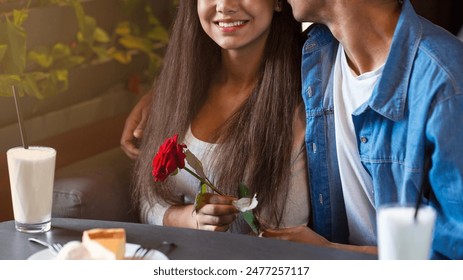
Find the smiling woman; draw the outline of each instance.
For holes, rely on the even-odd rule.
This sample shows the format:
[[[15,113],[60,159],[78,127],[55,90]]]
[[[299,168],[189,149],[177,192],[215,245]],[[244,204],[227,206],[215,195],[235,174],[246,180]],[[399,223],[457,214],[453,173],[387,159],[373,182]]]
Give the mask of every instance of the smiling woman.
[[[232,1],[216,0],[181,1],[162,69],[153,87],[153,99],[149,118],[140,149],[140,155],[135,166],[135,202],[139,205],[141,217],[143,222],[163,225],[245,233],[251,232],[249,226],[236,216],[237,210],[233,203],[240,195],[240,183],[247,185],[252,193],[257,193],[258,207],[253,211],[262,228],[307,224],[309,216],[308,188],[305,168],[304,135],[304,116],[301,109],[300,81],[301,25],[293,18],[290,6],[285,0],[236,0]],[[180,143],[184,143],[200,160],[208,177],[223,195],[211,194],[204,201],[204,206],[194,212],[195,198],[198,191],[198,181],[182,169],[174,177],[162,182],[155,182],[151,175],[152,158],[165,139],[177,134]]]

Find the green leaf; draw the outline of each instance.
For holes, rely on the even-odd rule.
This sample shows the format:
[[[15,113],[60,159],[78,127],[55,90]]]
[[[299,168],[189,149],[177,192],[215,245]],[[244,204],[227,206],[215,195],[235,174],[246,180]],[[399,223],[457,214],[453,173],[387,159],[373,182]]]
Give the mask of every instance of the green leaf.
[[[133,49],[140,50],[146,52],[150,52],[150,44],[145,40],[141,38],[133,36],[127,36],[119,39],[119,43],[123,46],[129,49]]]
[[[132,61],[132,57],[130,53],[129,52],[119,51],[114,51],[110,53],[110,56],[120,63],[125,64],[127,64],[131,62]]]
[[[5,73],[16,74],[22,74],[24,71],[26,63],[26,33],[23,27],[20,26],[11,21],[7,18],[6,22],[0,22],[0,30],[3,30],[0,33],[0,42],[5,43],[9,46],[4,55],[2,66]]]
[[[80,43],[84,42],[84,37],[82,33],[83,32],[78,31],[80,32],[77,32],[76,37],[78,42]]]
[[[30,60],[36,63],[42,67],[44,68],[48,68],[52,65],[53,61],[53,59],[51,55],[48,54],[50,53],[44,52],[34,51],[30,51],[28,55],[29,60]]]
[[[250,193],[249,189],[244,183],[240,183],[239,188],[239,198],[248,197],[250,197]]]
[[[72,0],[71,3],[74,9],[76,17],[77,17],[79,32],[78,37],[79,41],[88,43],[90,45],[94,44],[93,43],[93,37],[96,27],[96,20],[93,18],[85,14],[84,9],[80,1],[76,0]]]
[[[72,53],[70,46],[60,43],[58,43],[53,46],[51,53],[52,59],[53,57],[53,68],[56,69],[70,69],[76,66],[83,64],[86,60],[84,56],[74,55]]]
[[[168,33],[165,28],[161,26],[157,26],[148,33],[148,38],[155,41],[159,41],[166,44],[169,40],[169,36]]]
[[[28,11],[25,9],[21,10],[13,10],[13,21],[16,25],[20,26],[27,20],[28,16]]]
[[[13,75],[3,74],[5,75],[0,75],[0,96],[3,96],[8,97],[13,95],[11,90],[11,86],[14,85],[16,85],[20,83],[21,79],[19,75]]]
[[[106,43],[110,42],[110,37],[106,31],[98,27],[94,30],[93,39],[97,42],[102,43]]]
[[[186,157],[187,158],[185,158],[189,165],[196,171],[197,175],[203,179],[206,179],[206,175],[205,175],[203,166],[201,162],[191,151],[187,149],[184,153]]]
[[[41,95],[45,98],[53,96],[68,89],[68,71],[66,70],[56,70],[49,73],[48,79],[44,80],[39,83]]]
[[[126,36],[131,34],[131,31],[130,24],[128,21],[125,21],[118,23],[115,30],[115,34],[121,36]]]
[[[54,45],[52,49],[51,54],[54,60],[57,60],[62,59],[71,55],[71,50],[69,46],[62,43],[58,43]]]
[[[204,184],[200,184],[200,189],[195,198],[195,202],[194,206],[195,211],[197,211],[203,207],[206,203],[204,201],[204,196],[207,192],[207,185],[203,183]]]
[[[82,56],[73,56],[75,55],[67,57],[66,57],[57,61],[55,61],[54,66],[55,68],[62,69],[70,69],[83,64],[86,60],[86,58]]]
[[[33,96],[38,99],[42,100],[46,97],[41,91],[39,87],[38,80],[42,81],[46,81],[48,75],[42,72],[32,72],[34,73],[26,74],[24,77],[24,82],[22,86],[23,91],[24,91],[29,95]]]
[[[24,91],[29,95],[33,96],[40,100],[53,96],[68,89],[68,71],[64,69],[60,69],[49,72],[33,72],[25,74],[24,77],[22,87]]]
[[[92,51],[98,56],[98,59],[107,59],[109,57],[108,50],[104,47],[93,46],[92,48],[91,46]]]
[[[52,74],[54,81],[56,81],[57,88],[57,92],[62,92],[68,89],[68,74],[69,76],[68,70],[64,69],[60,69],[60,70],[53,71]]]
[[[89,16],[85,16],[84,25],[83,23],[83,28],[81,31],[84,36],[84,40],[89,43],[92,44],[93,44],[94,38],[94,34],[97,27],[95,19]]]
[[[245,212],[240,212],[240,213],[243,218],[247,223],[250,227],[253,232],[257,235],[259,234],[259,230],[257,226],[256,220],[252,211],[247,211]]]

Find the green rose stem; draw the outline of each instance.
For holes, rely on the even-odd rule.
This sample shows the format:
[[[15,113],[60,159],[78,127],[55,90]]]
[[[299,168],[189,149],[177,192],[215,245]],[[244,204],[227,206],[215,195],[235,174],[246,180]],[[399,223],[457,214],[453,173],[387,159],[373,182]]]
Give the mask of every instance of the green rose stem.
[[[208,186],[212,189],[217,193],[220,195],[225,195],[220,191],[207,179],[202,178],[199,176],[194,172],[185,166],[183,169],[188,172],[200,181]]]

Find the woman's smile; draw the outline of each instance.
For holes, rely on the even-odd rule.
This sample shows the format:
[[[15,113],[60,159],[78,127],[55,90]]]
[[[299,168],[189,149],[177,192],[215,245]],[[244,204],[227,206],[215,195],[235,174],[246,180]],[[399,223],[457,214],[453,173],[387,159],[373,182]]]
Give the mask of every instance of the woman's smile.
[[[214,22],[218,27],[221,31],[226,32],[233,32],[238,30],[244,27],[249,21],[247,20],[227,20],[225,21],[214,21]]]
[[[230,1],[208,0],[198,0],[197,5],[198,15],[202,26],[207,35],[219,45],[222,49],[229,50],[247,49],[249,47],[261,46],[265,44],[275,11],[275,6],[276,0],[238,0]]]

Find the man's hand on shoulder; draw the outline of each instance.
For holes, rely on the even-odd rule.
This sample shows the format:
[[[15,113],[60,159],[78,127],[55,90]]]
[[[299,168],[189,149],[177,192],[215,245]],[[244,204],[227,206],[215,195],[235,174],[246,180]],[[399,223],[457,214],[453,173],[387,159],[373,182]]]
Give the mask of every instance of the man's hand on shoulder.
[[[151,93],[147,93],[141,98],[132,110],[126,120],[125,123],[120,142],[121,147],[128,157],[132,159],[136,159],[139,154],[139,150],[137,144],[141,139],[143,135],[147,120],[151,103]]]

